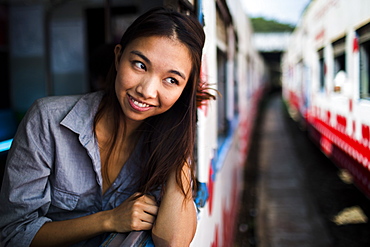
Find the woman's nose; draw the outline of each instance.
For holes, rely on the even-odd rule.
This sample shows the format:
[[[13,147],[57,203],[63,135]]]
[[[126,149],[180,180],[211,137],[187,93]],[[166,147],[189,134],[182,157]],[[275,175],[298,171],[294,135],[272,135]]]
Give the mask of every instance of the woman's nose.
[[[138,85],[136,89],[136,90],[144,99],[155,98],[157,97],[160,80],[153,77],[149,77],[151,78],[146,78],[141,81]]]

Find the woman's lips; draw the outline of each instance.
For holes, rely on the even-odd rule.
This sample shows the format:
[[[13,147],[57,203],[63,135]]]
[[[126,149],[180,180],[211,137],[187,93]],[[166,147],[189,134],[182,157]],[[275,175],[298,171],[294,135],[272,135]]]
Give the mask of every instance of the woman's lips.
[[[151,105],[150,105],[143,102],[137,100],[130,95],[128,93],[128,100],[132,108],[138,111],[146,111],[155,106]]]

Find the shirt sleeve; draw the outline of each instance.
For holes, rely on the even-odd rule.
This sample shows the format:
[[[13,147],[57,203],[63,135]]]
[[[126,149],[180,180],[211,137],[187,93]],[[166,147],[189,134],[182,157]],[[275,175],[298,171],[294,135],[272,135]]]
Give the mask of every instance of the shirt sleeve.
[[[49,208],[51,200],[50,195],[50,184],[48,178],[51,173],[53,156],[52,157],[53,143],[49,129],[48,117],[46,111],[41,110],[41,101],[37,101],[30,109],[22,121],[13,140],[12,146],[9,152],[2,186],[0,196],[1,205],[0,210],[0,218],[1,246],[29,246],[35,235],[45,222],[52,221],[45,216]]]

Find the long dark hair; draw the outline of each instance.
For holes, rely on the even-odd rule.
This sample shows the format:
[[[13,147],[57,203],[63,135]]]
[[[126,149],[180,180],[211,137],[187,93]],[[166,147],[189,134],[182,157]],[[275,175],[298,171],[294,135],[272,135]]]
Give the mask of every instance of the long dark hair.
[[[204,100],[213,96],[200,91],[204,89],[200,80],[200,71],[203,45],[205,40],[205,35],[202,27],[198,21],[193,17],[179,13],[175,11],[161,7],[150,10],[136,19],[123,35],[120,44],[123,51],[129,43],[138,38],[145,37],[156,36],[174,38],[184,44],[189,50],[191,57],[192,69],[186,85],[181,95],[175,104],[167,111],[159,115],[147,118],[139,128],[143,136],[143,152],[148,155],[148,159],[143,165],[143,170],[138,178],[139,192],[144,194],[161,187],[163,189],[166,181],[172,172],[176,171],[176,182],[181,189],[184,195],[189,195],[191,188],[186,191],[183,187],[181,177],[182,168],[185,163],[192,167],[191,172],[191,178],[194,182],[194,166],[193,153],[195,140],[197,100]],[[95,118],[95,125],[102,117],[106,111],[112,113],[114,123],[115,133],[119,133],[118,129],[126,127],[121,125],[120,120],[121,111],[115,92],[115,86],[116,71],[113,63],[107,78],[107,84],[100,108]],[[109,152],[113,152],[120,136],[113,135],[109,145]],[[103,175],[107,173],[109,159],[103,171]]]

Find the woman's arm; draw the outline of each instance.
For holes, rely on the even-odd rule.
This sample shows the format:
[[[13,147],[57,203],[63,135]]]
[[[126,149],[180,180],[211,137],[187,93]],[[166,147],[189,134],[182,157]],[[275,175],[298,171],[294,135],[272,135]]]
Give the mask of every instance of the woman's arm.
[[[186,198],[180,189],[176,182],[176,176],[174,172],[170,177],[166,184],[165,192],[160,206],[156,221],[153,227],[152,232],[153,241],[157,247],[166,246],[189,246],[195,234],[197,222],[196,215],[196,211],[191,193]],[[182,179],[185,192],[191,185],[188,165],[184,165],[182,171]]]
[[[96,236],[109,230],[107,222],[107,212],[103,211],[95,214],[74,219],[62,221],[48,222],[43,225],[37,233],[32,241],[31,246],[67,246]]]
[[[158,210],[154,197],[146,195],[138,197],[134,194],[119,206],[111,210],[99,212],[88,216],[62,221],[49,222],[44,224],[37,233],[32,242],[31,246],[64,246],[73,244],[96,236],[106,232],[127,232],[135,230],[151,230]]]

